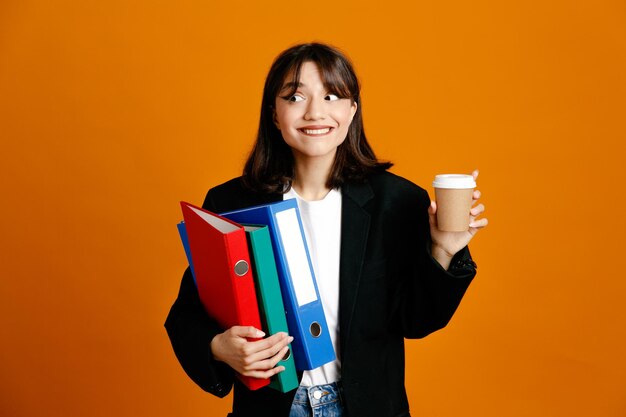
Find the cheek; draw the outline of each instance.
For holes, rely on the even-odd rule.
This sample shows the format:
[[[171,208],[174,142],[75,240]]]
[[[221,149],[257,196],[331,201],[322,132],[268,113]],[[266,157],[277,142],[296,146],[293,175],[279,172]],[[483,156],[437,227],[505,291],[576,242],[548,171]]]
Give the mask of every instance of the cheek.
[[[356,113],[356,109],[354,109],[352,105],[348,104],[347,104],[345,108],[342,109],[342,121],[347,124],[351,123],[355,113]]]
[[[275,116],[275,121],[279,123],[283,129],[288,128],[291,123],[293,122],[294,118],[293,111],[289,111],[288,109],[282,108],[277,108]]]

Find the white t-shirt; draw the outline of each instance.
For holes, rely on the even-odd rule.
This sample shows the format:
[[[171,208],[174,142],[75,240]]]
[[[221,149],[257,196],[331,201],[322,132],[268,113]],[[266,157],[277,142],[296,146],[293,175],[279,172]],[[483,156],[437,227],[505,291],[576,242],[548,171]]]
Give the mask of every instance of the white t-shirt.
[[[323,307],[328,328],[337,359],[311,371],[304,371],[300,385],[307,386],[326,384],[338,381],[340,377],[341,364],[339,360],[339,324],[338,320],[339,306],[339,275],[341,231],[341,214],[342,196],[339,190],[333,189],[322,200],[314,201],[307,201],[303,199],[292,188],[284,195],[284,199],[296,198],[300,212],[315,276]]]

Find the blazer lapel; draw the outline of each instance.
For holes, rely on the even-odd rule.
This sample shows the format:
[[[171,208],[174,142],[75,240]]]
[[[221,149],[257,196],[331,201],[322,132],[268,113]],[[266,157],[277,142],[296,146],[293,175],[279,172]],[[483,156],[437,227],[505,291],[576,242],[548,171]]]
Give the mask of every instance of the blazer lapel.
[[[370,216],[363,207],[374,195],[369,183],[347,184],[342,187],[342,213],[340,267],[339,316],[340,334],[340,353],[346,351],[355,304],[357,296],[368,236],[370,223]]]

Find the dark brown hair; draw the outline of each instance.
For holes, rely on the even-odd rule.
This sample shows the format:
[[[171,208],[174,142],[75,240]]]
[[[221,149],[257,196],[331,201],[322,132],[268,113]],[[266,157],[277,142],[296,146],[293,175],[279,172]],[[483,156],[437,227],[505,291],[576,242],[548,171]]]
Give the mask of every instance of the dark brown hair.
[[[345,141],[338,147],[327,183],[329,188],[336,188],[342,185],[346,180],[359,181],[364,179],[366,175],[376,170],[385,170],[392,166],[392,163],[378,161],[366,138],[363,127],[362,110],[360,99],[360,86],[354,70],[348,58],[336,48],[320,43],[309,43],[294,46],[286,50],[277,57],[271,67],[265,82],[257,140],[244,166],[243,181],[249,187],[258,191],[274,193],[282,193],[288,191],[295,176],[293,155],[290,148],[285,142],[273,119],[275,100],[284,84],[286,77],[291,74],[293,90],[287,94],[293,94],[299,82],[300,71],[303,63],[312,62],[318,66],[326,89],[341,98],[348,98],[357,103],[357,109],[349,128]]]

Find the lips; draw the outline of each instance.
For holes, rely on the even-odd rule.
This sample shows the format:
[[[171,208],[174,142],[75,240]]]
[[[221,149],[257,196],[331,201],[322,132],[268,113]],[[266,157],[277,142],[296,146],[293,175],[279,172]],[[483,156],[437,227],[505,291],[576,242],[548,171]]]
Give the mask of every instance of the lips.
[[[329,133],[333,130],[334,130],[334,127],[328,126],[305,126],[307,127],[300,128],[297,130],[304,134],[310,136],[320,136],[325,135]]]

